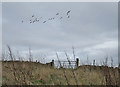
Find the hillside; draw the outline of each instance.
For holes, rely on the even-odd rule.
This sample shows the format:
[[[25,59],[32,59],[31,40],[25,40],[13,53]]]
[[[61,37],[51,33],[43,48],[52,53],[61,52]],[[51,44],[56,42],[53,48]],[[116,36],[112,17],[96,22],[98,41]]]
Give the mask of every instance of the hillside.
[[[17,61],[13,62],[9,61],[5,61],[3,62],[2,63],[2,77],[3,85],[21,85],[19,84],[26,85],[118,85],[119,79],[119,77],[118,68],[109,67],[105,66],[96,66],[84,65],[80,66],[76,69],[72,69],[56,68],[50,67],[49,64],[43,64],[35,62],[23,62]]]

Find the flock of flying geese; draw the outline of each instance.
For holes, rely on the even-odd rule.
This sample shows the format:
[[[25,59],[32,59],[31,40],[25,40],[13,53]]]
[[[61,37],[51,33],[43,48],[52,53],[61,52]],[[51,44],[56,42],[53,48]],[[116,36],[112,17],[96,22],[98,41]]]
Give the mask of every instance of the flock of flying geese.
[[[39,22],[42,18],[43,17],[37,18],[34,16],[36,15],[32,15],[32,19],[29,20],[30,25],[32,23]],[[53,17],[52,18],[48,18],[47,20],[42,21],[42,23],[46,23],[48,21],[56,19]],[[71,10],[70,10],[66,12],[66,17],[69,18],[70,18],[70,14]],[[61,15],[59,14],[61,13],[56,13],[56,16]],[[62,18],[64,17],[60,16],[59,19],[64,19]],[[24,20],[22,20],[22,23],[24,23]]]

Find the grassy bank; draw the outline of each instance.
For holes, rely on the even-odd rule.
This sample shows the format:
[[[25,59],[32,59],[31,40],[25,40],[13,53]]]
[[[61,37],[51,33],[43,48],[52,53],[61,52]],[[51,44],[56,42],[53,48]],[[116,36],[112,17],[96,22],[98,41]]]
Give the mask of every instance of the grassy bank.
[[[105,66],[98,66],[84,65],[80,66],[76,69],[72,69],[56,68],[50,67],[49,65],[45,64],[43,64],[35,62],[30,62],[10,61],[6,61],[2,62],[2,77],[3,85],[21,85],[19,84],[26,85],[118,85],[119,83],[119,77],[118,68],[116,68]]]

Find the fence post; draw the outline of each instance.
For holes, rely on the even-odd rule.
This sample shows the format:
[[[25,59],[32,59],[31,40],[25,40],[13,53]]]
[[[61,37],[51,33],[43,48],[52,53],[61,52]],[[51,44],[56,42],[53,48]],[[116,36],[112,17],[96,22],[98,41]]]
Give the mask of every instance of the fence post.
[[[120,78],[120,63],[119,63],[118,67],[119,77]],[[118,85],[120,85],[120,79],[119,79]]]
[[[37,59],[36,62],[37,64]]]
[[[95,66],[95,60],[93,60],[93,66]]]
[[[79,64],[79,59],[77,57],[76,62],[76,68],[78,68]]]
[[[51,67],[54,67],[54,60],[52,60],[51,65]]]

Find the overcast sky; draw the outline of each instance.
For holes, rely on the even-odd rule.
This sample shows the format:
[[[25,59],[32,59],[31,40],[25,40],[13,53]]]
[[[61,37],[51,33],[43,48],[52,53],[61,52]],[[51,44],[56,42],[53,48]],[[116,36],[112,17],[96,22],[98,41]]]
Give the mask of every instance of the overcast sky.
[[[7,44],[11,46],[11,47],[14,51],[19,50],[20,54],[23,55],[27,55],[29,47],[31,48],[33,56],[37,57],[33,59],[39,59],[38,56],[46,57],[45,58],[46,61],[51,61],[51,59],[57,59],[55,54],[57,51],[59,55],[61,60],[67,59],[65,57],[64,51],[66,51],[72,59],[73,58],[72,51],[72,46],[76,47],[75,48],[75,51],[76,57],[80,58],[81,63],[86,61],[88,55],[90,63],[91,62],[95,59],[98,63],[99,63],[104,60],[107,55],[109,56],[109,62],[110,60],[110,56],[112,56],[114,60],[114,65],[116,66],[117,65],[118,57],[118,26],[117,22],[118,22],[117,2],[102,2],[104,3],[96,2],[98,3],[92,2],[74,2],[76,3],[70,2],[55,2],[41,2],[37,3],[37,2],[33,3],[33,2],[14,3],[10,2],[12,3],[7,2],[9,3],[4,3],[2,4],[3,32],[3,49],[6,49]],[[38,18],[41,18],[39,22],[29,24],[29,20],[34,18],[32,16],[33,15]],[[69,13],[70,17],[71,18],[67,18],[66,12],[70,10],[72,11]],[[56,18],[53,20],[49,21],[47,20],[52,17]],[[44,23],[43,22],[43,21],[47,21],[48,22]],[[60,13],[57,16],[56,13]],[[61,20],[60,17],[64,17]],[[23,23],[21,22],[23,19]]]

